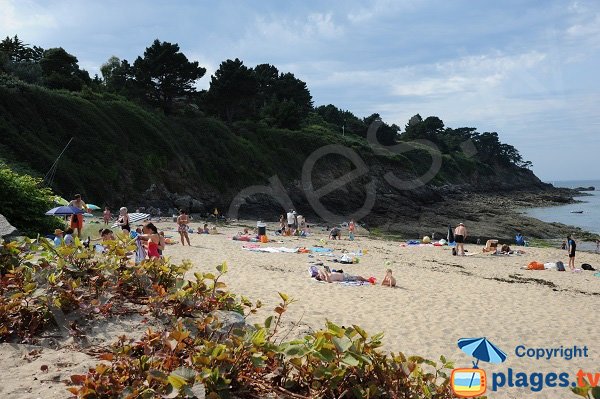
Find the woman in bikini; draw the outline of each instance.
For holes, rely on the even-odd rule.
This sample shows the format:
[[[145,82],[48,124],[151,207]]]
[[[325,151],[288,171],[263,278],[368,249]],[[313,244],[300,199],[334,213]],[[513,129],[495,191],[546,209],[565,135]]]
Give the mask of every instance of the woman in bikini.
[[[161,258],[160,250],[161,242],[161,238],[156,227],[153,223],[149,222],[143,226],[142,230],[143,234],[138,236],[142,240],[147,242],[147,254],[150,259],[157,259]]]
[[[126,207],[121,207],[119,211],[119,219],[118,217],[117,223],[123,231],[127,231],[128,234],[131,230],[129,219],[128,211]]]
[[[181,242],[185,247],[185,241],[187,241],[189,247],[190,246],[191,246],[189,237],[188,232],[188,228],[189,218],[185,210],[181,209],[180,214],[177,219],[178,229],[181,238]]]

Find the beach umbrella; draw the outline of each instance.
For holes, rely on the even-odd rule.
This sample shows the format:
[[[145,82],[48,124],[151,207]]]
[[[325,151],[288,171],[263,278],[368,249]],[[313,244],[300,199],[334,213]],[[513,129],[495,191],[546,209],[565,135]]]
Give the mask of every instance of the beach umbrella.
[[[128,214],[129,218],[129,221],[130,225],[137,222],[150,218],[150,214],[142,213],[130,213]],[[118,227],[118,223],[112,224],[112,228]]]
[[[93,204],[87,204],[88,209],[93,211],[98,210],[102,209],[98,206]]]
[[[493,344],[485,337],[480,338],[463,338],[458,340],[458,347],[467,354],[476,358],[478,362],[474,362],[474,368],[478,368],[479,360],[495,364],[500,364],[506,360],[507,356],[504,352]],[[473,373],[469,387],[471,386],[475,375],[475,373]]]
[[[56,216],[62,216],[76,214],[82,214],[85,212],[84,211],[76,207],[68,206],[61,206],[53,208],[45,213],[45,215]]]
[[[70,203],[65,199],[59,196],[54,196],[53,200],[56,204],[66,206]]]

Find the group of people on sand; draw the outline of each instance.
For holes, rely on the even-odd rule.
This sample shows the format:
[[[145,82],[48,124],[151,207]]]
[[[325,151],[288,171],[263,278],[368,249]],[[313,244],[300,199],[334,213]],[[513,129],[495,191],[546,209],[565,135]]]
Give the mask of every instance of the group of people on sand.
[[[342,228],[339,226],[335,226],[330,229],[328,227],[329,232],[329,236],[328,238],[332,240],[340,240],[342,237]],[[348,224],[348,239],[352,241],[355,239],[356,225],[356,224],[352,218]]]
[[[308,225],[306,220],[303,216],[298,214],[294,209],[290,209],[285,216],[282,214],[279,219],[279,230],[276,230],[278,234],[286,236],[302,236],[306,237],[310,235],[310,225]]]

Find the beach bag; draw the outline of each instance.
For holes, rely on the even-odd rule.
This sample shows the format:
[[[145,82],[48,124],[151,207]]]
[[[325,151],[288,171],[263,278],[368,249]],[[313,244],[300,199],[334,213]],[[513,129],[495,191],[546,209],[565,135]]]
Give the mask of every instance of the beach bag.
[[[556,267],[558,271],[565,271],[565,269],[564,265],[562,261],[558,261],[557,263],[556,261]]]
[[[586,264],[582,264],[581,267],[584,270],[593,271],[597,270],[590,265],[591,264],[584,263]]]

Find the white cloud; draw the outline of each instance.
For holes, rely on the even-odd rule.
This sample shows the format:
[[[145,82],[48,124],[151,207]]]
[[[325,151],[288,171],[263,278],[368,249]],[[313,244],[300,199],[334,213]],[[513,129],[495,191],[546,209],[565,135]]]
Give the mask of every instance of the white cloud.
[[[57,27],[57,22],[52,13],[45,10],[37,4],[28,0],[18,1],[18,6],[16,0],[0,0],[0,29],[2,29],[2,34],[11,35],[18,34],[22,32],[26,29],[42,30],[48,28],[53,28]]]

